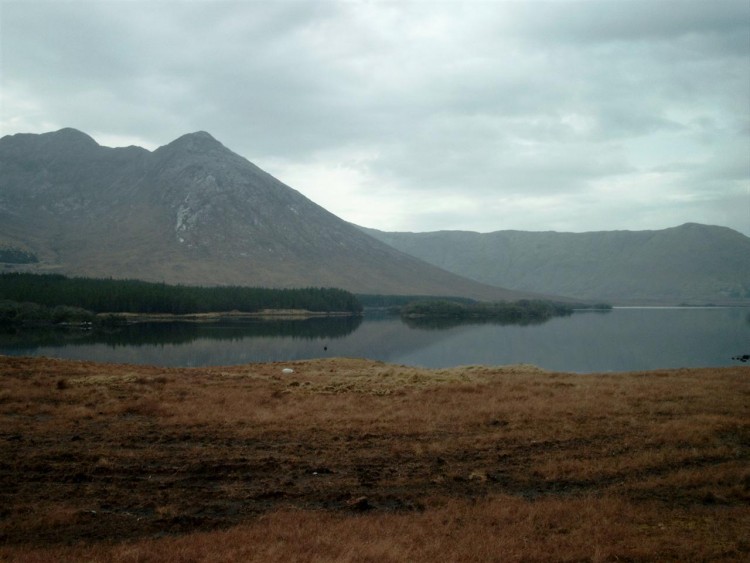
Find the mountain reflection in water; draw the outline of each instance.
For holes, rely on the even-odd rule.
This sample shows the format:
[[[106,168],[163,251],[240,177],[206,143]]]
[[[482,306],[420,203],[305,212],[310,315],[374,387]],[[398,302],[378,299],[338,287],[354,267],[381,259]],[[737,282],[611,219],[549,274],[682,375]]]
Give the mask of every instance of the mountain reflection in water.
[[[463,326],[478,325],[519,326],[539,325],[543,324],[555,317],[541,318],[526,318],[518,320],[513,320],[502,318],[472,318],[466,319],[447,317],[405,317],[402,320],[405,325],[412,329],[431,330],[443,330]],[[610,311],[600,311],[605,314]]]
[[[63,346],[67,344],[105,344],[109,346],[131,346],[177,344],[186,344],[200,339],[227,340],[232,341],[260,337],[272,337],[314,340],[343,337],[355,331],[362,322],[362,316],[336,316],[332,317],[316,317],[301,319],[256,319],[213,322],[141,322],[111,327],[86,330],[78,328],[58,328],[12,329],[0,333],[0,348],[13,347],[27,348],[31,346]]]
[[[392,316],[339,317],[298,320],[242,321],[206,324],[198,323],[141,323],[106,332],[73,330],[24,331],[0,334],[0,354],[46,356],[107,362],[183,366],[233,365],[256,362],[280,362],[329,357],[359,357],[399,364],[437,368],[464,365],[497,365],[528,363],[550,370],[575,372],[628,371],[683,367],[735,366],[739,364],[733,357],[750,352],[750,328],[747,308],[717,308],[620,308],[607,313],[578,312],[569,317],[555,317],[541,324],[507,325],[497,323],[445,324],[415,327]]]

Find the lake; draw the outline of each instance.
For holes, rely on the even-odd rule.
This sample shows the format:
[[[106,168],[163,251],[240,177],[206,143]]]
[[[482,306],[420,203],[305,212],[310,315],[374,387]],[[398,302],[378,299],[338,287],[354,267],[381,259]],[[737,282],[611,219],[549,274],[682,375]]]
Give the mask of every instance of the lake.
[[[731,357],[750,353],[750,308],[616,308],[609,312],[580,312],[533,325],[463,324],[452,326],[411,326],[392,316],[366,316],[362,318],[325,318],[265,321],[251,320],[206,324],[180,323],[141,323],[106,332],[70,330],[25,331],[0,334],[0,354],[44,356],[107,362],[185,366],[230,365],[253,362],[286,361],[324,357],[362,357],[400,364],[437,368],[464,365],[499,365],[529,363],[549,370],[581,373],[687,367],[710,367],[742,365]]]

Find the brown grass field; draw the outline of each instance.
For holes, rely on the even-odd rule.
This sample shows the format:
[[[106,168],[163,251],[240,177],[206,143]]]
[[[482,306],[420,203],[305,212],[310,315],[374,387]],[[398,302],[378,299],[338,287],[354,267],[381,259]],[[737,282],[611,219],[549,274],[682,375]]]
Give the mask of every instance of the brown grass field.
[[[457,561],[750,561],[750,367],[581,375],[546,372],[530,366],[480,367],[426,370],[362,360],[337,359],[213,368],[178,369],[0,356],[0,561],[182,562],[203,561],[321,562]]]

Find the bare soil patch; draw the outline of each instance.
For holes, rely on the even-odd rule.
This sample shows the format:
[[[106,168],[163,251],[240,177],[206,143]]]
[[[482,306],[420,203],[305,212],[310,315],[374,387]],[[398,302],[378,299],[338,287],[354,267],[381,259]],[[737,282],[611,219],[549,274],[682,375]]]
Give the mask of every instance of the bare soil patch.
[[[0,560],[173,560],[341,561],[456,560],[748,560],[750,550],[750,366],[634,373],[578,375],[545,372],[531,366],[481,367],[427,370],[363,360],[337,359],[193,369],[104,364],[36,358],[0,357]]]

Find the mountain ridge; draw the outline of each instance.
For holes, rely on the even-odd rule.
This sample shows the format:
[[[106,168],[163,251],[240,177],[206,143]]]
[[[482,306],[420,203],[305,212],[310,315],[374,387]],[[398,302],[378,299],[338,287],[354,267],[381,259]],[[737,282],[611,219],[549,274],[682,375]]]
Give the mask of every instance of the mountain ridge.
[[[544,292],[554,286],[557,294],[577,299],[610,301],[616,303],[711,303],[750,302],[750,238],[727,227],[687,223],[665,229],[636,231],[626,230],[577,233],[508,230],[483,233],[468,231],[439,231],[423,233],[387,232],[363,228],[365,232],[405,252],[450,271],[459,271],[475,280],[511,288],[523,286],[526,290]]]
[[[461,296],[485,300],[517,299],[536,295],[482,284],[442,270],[396,250],[353,227],[228,148],[204,131],[189,133],[151,152],[139,147],[102,147],[87,135],[70,127],[52,133],[11,135],[0,138],[0,247],[16,247],[36,253],[40,262],[3,268],[99,277],[129,278],[199,285],[249,285],[273,287],[337,287],[360,293],[409,294]]]

